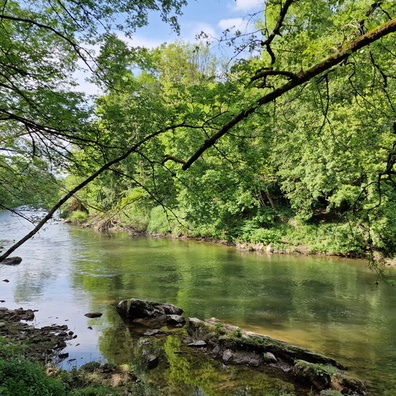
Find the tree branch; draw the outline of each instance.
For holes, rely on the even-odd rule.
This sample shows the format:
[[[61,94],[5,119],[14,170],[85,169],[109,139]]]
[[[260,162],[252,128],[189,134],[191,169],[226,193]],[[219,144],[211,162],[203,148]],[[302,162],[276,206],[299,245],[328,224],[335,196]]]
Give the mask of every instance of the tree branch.
[[[271,64],[273,65],[276,61],[276,57],[271,47],[272,42],[278,34],[279,35],[280,35],[280,31],[289,8],[294,2],[299,0],[286,0],[285,4],[282,6],[280,12],[278,20],[275,27],[270,34],[266,40],[261,43],[262,47],[265,47],[271,58]]]
[[[44,218],[36,225],[36,227],[2,254],[0,257],[0,264],[5,259],[24,243],[36,234],[53,216],[58,209],[70,198],[84,187],[94,180],[104,172],[108,170],[114,165],[122,161],[138,150],[138,148],[156,136],[169,130],[179,127],[179,125],[171,126],[161,130],[152,133],[144,138],[133,146],[120,156],[110,161],[105,164],[90,176],[63,196],[48,212]]]
[[[308,69],[297,74],[295,78],[292,80],[259,99],[249,107],[243,110],[234,117],[217,132],[204,142],[194,154],[187,160],[181,169],[187,170],[205,151],[211,147],[224,135],[235,126],[255,112],[259,108],[265,104],[273,101],[287,92],[309,81],[314,77],[325,71],[326,71],[340,63],[352,54],[385,36],[396,31],[396,17],[375,29],[371,30],[340,49],[338,53],[330,57]]]

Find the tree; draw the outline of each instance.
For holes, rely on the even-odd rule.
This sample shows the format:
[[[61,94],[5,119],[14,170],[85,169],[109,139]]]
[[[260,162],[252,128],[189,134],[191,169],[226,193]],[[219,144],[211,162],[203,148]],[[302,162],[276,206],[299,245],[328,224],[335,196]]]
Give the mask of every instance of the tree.
[[[69,103],[82,104],[75,94],[67,95],[60,114],[58,107],[53,120],[67,119],[66,128],[59,131],[53,123],[48,131],[38,128],[44,149],[48,149],[48,141],[51,141],[49,153],[57,146],[56,154],[69,158],[74,157],[62,143],[67,140],[77,147],[93,147],[102,161],[84,181],[75,187],[52,208],[46,219],[69,197],[111,168],[120,174],[132,155],[153,169],[159,163],[158,156],[164,154],[162,163],[178,176],[184,171],[193,172],[192,165],[200,164],[208,170],[208,174],[216,171],[217,160],[212,156],[213,152],[235,146],[226,154],[235,153],[239,139],[234,136],[250,136],[247,127],[255,130],[254,138],[261,142],[260,137],[276,143],[268,158],[280,151],[283,137],[278,128],[286,123],[277,122],[290,103],[299,107],[298,97],[304,90],[312,92],[300,106],[307,108],[315,101],[315,91],[324,102],[324,124],[328,128],[327,107],[330,87],[342,86],[343,80],[348,79],[347,66],[352,63],[361,75],[358,91],[355,83],[350,86],[355,89],[355,103],[361,92],[371,89],[364,76],[374,70],[376,81],[382,80],[382,88],[390,86],[394,78],[386,69],[386,64],[394,62],[390,34],[396,31],[395,6],[390,0],[376,3],[344,1],[287,0],[283,2],[266,1],[265,20],[259,29],[262,35],[260,42],[262,53],[260,57],[244,60],[235,66],[226,81],[208,82],[204,87],[188,83],[184,75],[183,82],[168,80],[168,86],[157,85],[156,89],[164,92],[165,103],[153,99],[153,85],[146,78],[146,86],[135,83],[128,73],[127,67],[121,67],[121,75],[108,55],[105,59],[108,63],[104,69],[112,78],[107,81],[117,89],[117,82],[126,81],[140,104],[124,112],[124,108],[111,95],[99,100],[101,122],[88,122],[86,109]],[[387,146],[382,157],[383,171],[376,172],[381,182],[380,196],[384,197],[385,190],[389,190],[389,200],[393,195],[393,147]],[[70,45],[70,37],[59,32],[55,23],[55,32],[50,28],[44,28],[46,33],[51,32],[55,41],[63,44],[61,55]],[[82,18],[84,29],[72,32],[83,32],[82,37],[92,39],[97,31],[87,28],[88,20],[77,10],[77,17]],[[292,180],[288,169],[285,174],[277,173],[285,191],[292,200],[294,187],[288,192],[287,186]],[[303,133],[305,112],[296,111],[301,118],[294,123]],[[32,17],[40,21],[31,25],[41,34],[41,21],[34,10]],[[266,146],[258,151],[256,143],[249,146],[249,153],[267,152]],[[381,95],[391,104],[390,89],[383,89]],[[52,91],[43,100],[43,104],[50,105],[54,98]],[[114,41],[109,47],[124,51],[123,45]],[[102,8],[98,14],[107,21],[108,14]],[[71,45],[75,53],[80,54],[80,45]],[[69,57],[60,59],[70,69]],[[335,108],[343,103],[342,99],[330,104]],[[384,117],[385,126],[389,131],[392,124]],[[257,167],[280,165],[273,161]],[[103,131],[117,131],[117,136],[110,135]],[[246,144],[241,144],[241,154],[247,150]],[[365,208],[366,220],[373,214]],[[323,187],[316,189],[327,198]],[[275,116],[268,117],[268,105]],[[375,185],[370,181],[363,191]],[[338,206],[337,199],[335,194],[331,201]],[[296,154],[294,164],[302,159]],[[336,112],[334,116],[341,117],[343,112]],[[133,134],[128,131],[128,125],[133,127]],[[296,133],[296,138],[303,139],[301,133]],[[0,259],[4,258],[12,251],[8,250]],[[15,19],[6,16],[7,23]],[[113,146],[106,140],[109,135]],[[108,92],[114,88],[107,84]],[[254,35],[253,46],[258,38]],[[323,82],[331,81],[328,87]],[[310,182],[310,191],[315,190]],[[319,198],[315,192],[313,198]]]
[[[8,157],[17,156],[34,159],[36,157],[44,158],[56,167],[61,167],[74,159],[69,146],[82,147],[96,145],[99,132],[89,121],[92,108],[84,94],[79,93],[74,78],[74,73],[82,67],[81,63],[87,68],[93,70],[96,63],[95,55],[83,46],[101,43],[114,27],[122,30],[131,35],[135,29],[147,23],[148,12],[152,10],[160,12],[162,19],[178,29],[175,15],[179,14],[185,0],[161,1],[145,1],[137,3],[133,1],[104,1],[97,3],[85,0],[73,1],[3,1],[0,8],[0,148]],[[128,16],[118,23],[113,20],[123,12]],[[99,76],[105,71],[97,70]]]
[[[136,28],[147,24],[149,11],[156,11],[160,13],[163,20],[171,24],[174,29],[178,29],[176,17],[180,12],[185,0],[162,1],[150,0],[141,2],[127,1],[104,1],[97,3],[85,0],[71,1],[26,1],[22,2],[5,0],[1,2],[0,13],[0,149],[3,154],[0,158],[0,168],[2,172],[2,189],[12,194],[12,189],[18,190],[23,183],[21,178],[11,189],[10,181],[15,179],[7,175],[23,169],[27,175],[37,169],[37,157],[46,163],[46,167],[55,171],[66,169],[75,159],[71,147],[87,147],[94,146],[103,149],[99,141],[100,131],[90,121],[92,106],[84,94],[78,92],[74,79],[74,73],[83,65],[89,69],[95,68],[96,60],[94,54],[86,48],[102,41],[114,27],[131,35]],[[0,203],[3,207],[17,202],[2,194]],[[25,161],[24,168],[17,169],[14,164]],[[128,16],[117,22],[115,18],[122,14]],[[46,220],[54,213],[52,209]],[[30,199],[26,203],[36,203]],[[97,69],[98,76],[103,72]],[[27,186],[22,186],[28,192]]]

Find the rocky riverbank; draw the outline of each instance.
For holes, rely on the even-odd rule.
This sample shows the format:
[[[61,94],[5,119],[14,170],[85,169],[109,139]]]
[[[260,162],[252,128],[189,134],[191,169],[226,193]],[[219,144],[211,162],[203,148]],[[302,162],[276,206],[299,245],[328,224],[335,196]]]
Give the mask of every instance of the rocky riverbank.
[[[198,350],[227,365],[243,365],[249,367],[253,370],[259,370],[268,375],[282,379],[297,386],[299,393],[305,389],[307,394],[325,396],[329,395],[336,396],[346,395],[357,396],[367,396],[368,392],[364,382],[348,375],[344,366],[331,358],[313,352],[303,348],[279,341],[267,336],[245,331],[236,326],[222,323],[216,319],[202,320],[195,318],[184,318],[182,309],[171,304],[163,304],[146,300],[131,299],[121,301],[116,308],[120,315],[134,332],[142,327],[147,329],[139,332],[146,336],[172,336],[172,328],[185,328],[187,332],[183,340],[184,345]],[[166,326],[169,330],[161,330]]]
[[[76,337],[73,331],[69,330],[67,325],[54,325],[37,328],[31,324],[34,319],[34,311],[30,309],[25,309],[21,308],[12,310],[0,306],[0,336],[16,341],[22,342],[26,346],[24,354],[36,361],[56,363],[68,357],[68,355],[61,352],[66,346],[66,342]]]
[[[367,396],[368,392],[364,382],[347,374],[345,367],[333,359],[293,345],[262,335],[246,331],[235,326],[222,323],[216,319],[202,320],[195,318],[184,318],[182,309],[171,304],[136,299],[122,300],[115,308],[135,336],[146,338],[146,346],[149,338],[174,336],[178,338],[183,330],[181,347],[185,350],[174,352],[186,354],[188,350],[204,354],[227,365],[244,366],[269,376],[281,379],[291,384],[298,395],[305,394],[327,396],[347,395],[354,396]],[[136,394],[136,386],[142,384],[129,366],[101,365],[95,362],[88,363],[79,370],[70,374],[56,368],[57,363],[69,357],[67,353],[61,353],[68,341],[78,336],[65,325],[54,325],[37,328],[31,324],[34,319],[34,310],[20,308],[12,310],[2,307],[0,311],[0,336],[23,345],[22,353],[26,357],[37,362],[45,363],[48,375],[63,377],[70,386],[97,385],[118,388],[127,394]],[[160,357],[152,354],[144,357],[146,367],[150,370],[160,365]]]

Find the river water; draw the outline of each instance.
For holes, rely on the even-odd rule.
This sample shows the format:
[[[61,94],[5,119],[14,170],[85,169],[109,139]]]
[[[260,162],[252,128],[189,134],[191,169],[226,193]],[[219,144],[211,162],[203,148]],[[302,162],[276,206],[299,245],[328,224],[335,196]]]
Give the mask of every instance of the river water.
[[[176,304],[185,310],[185,316],[202,318],[215,317],[229,323],[331,356],[346,366],[351,374],[368,380],[373,395],[396,395],[396,289],[382,282],[376,284],[377,277],[364,261],[317,257],[260,254],[238,251],[234,248],[192,241],[140,237],[132,238],[125,234],[107,235],[53,221],[38,235],[18,249],[14,254],[24,258],[19,266],[0,266],[0,298],[9,309],[19,307],[37,309],[35,325],[65,324],[79,336],[66,347],[70,357],[62,363],[64,368],[78,367],[91,360],[133,364],[139,341],[132,340],[114,309],[115,302],[127,298],[141,298]],[[187,382],[192,395],[221,395],[219,384],[214,388],[210,382],[226,381],[207,374],[207,366],[187,380],[180,361],[172,380],[179,383],[169,394],[189,395],[180,383]],[[33,228],[28,222],[6,212],[0,212],[0,246],[6,247]],[[90,319],[83,314],[98,311],[103,313],[102,318]],[[250,394],[248,380],[242,386],[246,393],[233,393],[228,389],[226,394]],[[396,270],[390,269],[389,278],[396,278]],[[169,341],[167,348],[178,348]]]

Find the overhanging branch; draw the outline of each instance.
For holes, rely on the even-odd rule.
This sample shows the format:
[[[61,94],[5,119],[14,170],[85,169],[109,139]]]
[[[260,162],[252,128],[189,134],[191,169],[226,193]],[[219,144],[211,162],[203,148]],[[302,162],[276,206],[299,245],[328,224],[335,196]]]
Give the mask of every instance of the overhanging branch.
[[[147,136],[138,142],[120,156],[108,162],[74,188],[67,193],[51,208],[43,219],[37,224],[35,228],[12,246],[0,256],[0,263],[25,242],[35,235],[53,216],[58,209],[70,198],[84,187],[94,180],[104,172],[108,170],[114,165],[122,161],[138,150],[142,145],[156,136],[169,130],[178,127],[182,125],[175,125],[152,133]]]
[[[396,17],[375,29],[371,30],[340,49],[338,53],[329,57],[321,62],[306,70],[296,74],[292,80],[255,101],[251,106],[243,110],[235,116],[216,133],[206,140],[190,158],[185,163],[181,169],[185,170],[189,169],[194,162],[208,149],[212,147],[219,139],[235,126],[247,118],[263,105],[273,101],[287,92],[309,81],[313,78],[335,66],[347,58],[351,54],[363,48],[385,36],[396,31]]]

